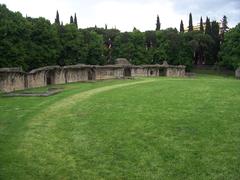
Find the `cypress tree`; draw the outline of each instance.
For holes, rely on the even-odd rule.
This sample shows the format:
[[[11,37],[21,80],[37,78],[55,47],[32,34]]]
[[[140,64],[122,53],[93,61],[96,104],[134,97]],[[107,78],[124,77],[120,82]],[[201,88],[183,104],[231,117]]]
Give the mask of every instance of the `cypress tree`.
[[[78,25],[76,13],[75,12],[74,19],[74,23],[78,29]]]
[[[182,32],[183,34],[184,30],[184,25],[182,20],[181,19],[180,28],[180,32]]]
[[[159,15],[157,15],[157,20],[156,27],[156,31],[159,31],[161,29],[161,25]]]
[[[188,31],[191,32],[193,31],[193,26],[192,13],[190,13],[189,16],[189,27]]]
[[[205,34],[211,35],[211,27],[210,20],[207,16],[206,21]]]
[[[202,32],[204,32],[203,21],[201,16],[200,23],[200,32],[204,33]]]
[[[56,24],[59,25],[60,25],[60,21],[58,9],[57,11],[55,21]]]
[[[219,28],[220,30],[219,25],[217,21],[213,21],[211,27],[211,33],[213,38],[218,38],[219,36]]]
[[[70,24],[73,24],[74,22],[72,15],[70,18]]]
[[[222,21],[222,29],[223,33],[227,32],[228,28],[229,30],[227,18],[224,14]]]

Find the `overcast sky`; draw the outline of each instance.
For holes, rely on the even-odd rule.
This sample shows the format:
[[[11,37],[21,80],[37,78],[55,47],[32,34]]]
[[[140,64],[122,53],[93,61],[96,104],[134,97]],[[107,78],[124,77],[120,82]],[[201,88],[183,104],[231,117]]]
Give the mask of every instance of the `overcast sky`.
[[[80,28],[92,27],[96,25],[99,27],[104,27],[106,23],[109,28],[117,26],[116,27],[122,31],[131,31],[135,27],[142,31],[155,29],[156,19],[157,14],[159,14],[163,30],[168,27],[175,27],[179,29],[180,20],[184,20],[184,25],[188,26],[188,15],[192,11],[194,24],[198,23],[201,16],[203,16],[204,22],[207,15],[213,20],[220,21],[225,14],[228,18],[230,28],[234,26],[240,21],[240,0],[120,0],[122,1],[114,0],[20,0],[0,0],[0,3],[6,4],[9,9],[13,11],[20,11],[24,16],[27,15],[33,17],[37,17],[41,16],[46,18],[53,22],[56,15],[56,10],[59,10],[60,19],[64,24],[69,22],[70,16],[77,12],[78,24]]]

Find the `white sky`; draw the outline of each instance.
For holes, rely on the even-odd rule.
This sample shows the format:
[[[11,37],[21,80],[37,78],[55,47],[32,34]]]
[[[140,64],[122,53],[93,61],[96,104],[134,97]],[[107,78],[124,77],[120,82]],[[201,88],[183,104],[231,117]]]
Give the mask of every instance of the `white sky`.
[[[106,23],[109,27],[107,28],[116,27],[122,31],[132,31],[134,26],[142,31],[155,29],[156,19],[157,14],[159,14],[163,30],[168,27],[174,27],[179,28],[180,20],[182,19],[186,28],[188,24],[188,16],[191,11],[193,15],[194,24],[198,23],[201,15],[203,17],[203,21],[208,15],[213,20],[220,21],[223,15],[227,15],[230,27],[234,26],[240,22],[240,0],[123,0],[119,1],[115,0],[89,0],[85,1],[81,0],[6,0],[0,0],[0,4],[6,4],[9,9],[13,11],[19,11],[25,16],[37,17],[41,16],[47,18],[53,23],[56,15],[56,10],[59,10],[60,20],[64,22],[64,24],[69,22],[70,16],[77,12],[78,24],[80,28],[92,27],[96,25],[99,27],[104,27]]]

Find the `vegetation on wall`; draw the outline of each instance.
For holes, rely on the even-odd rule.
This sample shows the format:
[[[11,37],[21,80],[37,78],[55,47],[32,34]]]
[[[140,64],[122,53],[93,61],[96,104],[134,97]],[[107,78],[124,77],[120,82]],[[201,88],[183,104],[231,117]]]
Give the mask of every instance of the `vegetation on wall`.
[[[221,65],[233,69],[239,65],[239,25],[228,32],[227,19],[225,15],[223,19],[224,30],[220,31],[219,24],[215,21],[211,22],[208,17],[204,28],[201,17],[200,29],[196,31],[193,27],[192,18],[192,12],[189,16],[189,32],[185,32],[182,20],[179,33],[177,29],[170,28],[160,31],[161,25],[159,16],[157,17],[156,30],[152,31],[141,32],[135,28],[132,32],[121,32],[116,29],[108,29],[106,24],[104,29],[96,27],[84,29],[79,29],[76,14],[70,18],[70,23],[65,25],[61,21],[59,12],[56,13],[55,23],[51,24],[50,21],[43,18],[36,18],[24,17],[18,12],[13,12],[7,9],[6,5],[0,5],[0,67],[22,67],[25,71],[44,66],[53,65],[67,65],[83,63],[97,65],[112,64],[117,57],[125,57],[133,64],[150,64],[161,63],[166,60],[170,64],[178,65],[179,64],[187,65],[189,70],[193,64]],[[220,42],[221,44],[221,52],[220,49]]]

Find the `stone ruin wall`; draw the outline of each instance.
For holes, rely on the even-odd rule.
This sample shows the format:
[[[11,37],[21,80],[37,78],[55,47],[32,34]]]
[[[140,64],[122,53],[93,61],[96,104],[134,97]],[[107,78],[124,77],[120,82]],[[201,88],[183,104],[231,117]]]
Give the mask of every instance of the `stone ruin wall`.
[[[27,76],[26,83],[27,81],[26,87],[29,88],[43,87],[47,85],[46,83],[45,76],[45,72],[43,71],[38,72],[29,74],[27,74]]]
[[[170,67],[168,68],[167,68],[166,72],[166,76],[169,77],[185,77],[185,69],[183,68],[174,67]]]
[[[235,72],[235,77],[238,79],[240,79],[240,66]]]
[[[136,67],[132,68],[132,71],[131,72],[133,77],[149,77],[154,76],[152,77],[156,76],[159,76],[159,71],[157,67],[155,68],[149,68],[138,66],[140,67]]]
[[[137,66],[133,67],[131,71],[132,75],[133,76],[138,77],[136,76],[142,77],[154,77],[159,76],[176,77],[185,77],[185,66],[165,66],[167,67],[161,66],[157,66],[157,64],[154,68],[154,65],[150,65],[152,66]],[[162,69],[162,72],[159,71]]]
[[[64,75],[65,73],[65,78],[63,77],[64,78],[66,83],[79,82],[83,81],[87,81],[88,79],[88,70],[86,69],[69,69],[65,68],[64,71],[65,71]],[[58,84],[63,84],[61,83],[55,83]]]
[[[0,90],[6,92],[14,91],[19,90],[21,90],[25,88],[25,73],[21,72],[0,72]]]
[[[150,76],[156,77],[154,76],[159,76],[159,69],[157,68],[149,68],[147,72],[147,76],[152,77]]]
[[[142,76],[147,76],[147,72],[146,69],[142,68],[138,67],[140,68],[132,68],[131,70],[131,74],[133,77]]]
[[[96,74],[95,79],[98,80],[116,79],[122,78],[125,76],[123,75],[124,69],[121,67],[117,67],[119,68],[114,67],[110,67],[106,66],[107,67],[100,67],[100,66],[96,68],[95,72]]]
[[[61,68],[57,69],[54,71],[54,83],[52,84],[63,84],[67,82],[65,76],[65,70]]]
[[[162,75],[162,76],[175,77],[185,77],[185,66],[172,66],[150,65],[140,66],[124,65],[123,66],[117,65],[99,66],[81,65],[75,65],[73,66],[64,66],[66,67],[55,66],[45,67],[33,70],[31,72],[27,73],[20,71],[7,71],[3,69],[0,69],[0,90],[5,92],[9,92],[29,88],[43,87],[52,84],[62,84],[74,82],[79,82],[93,80],[99,80],[114,79],[123,78],[126,76],[139,77],[137,76],[149,77],[153,76],[154,77]],[[160,69],[164,69],[164,73],[160,75]],[[129,71],[126,74],[126,68]]]

